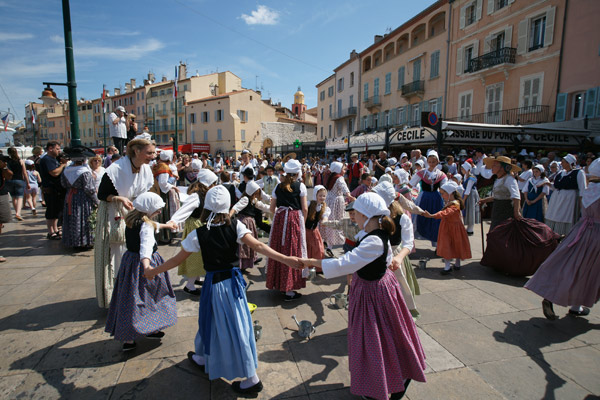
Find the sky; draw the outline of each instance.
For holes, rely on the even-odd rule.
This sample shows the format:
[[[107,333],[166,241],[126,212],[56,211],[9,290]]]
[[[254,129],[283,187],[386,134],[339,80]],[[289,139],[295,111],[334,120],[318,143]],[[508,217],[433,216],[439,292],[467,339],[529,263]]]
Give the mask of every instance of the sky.
[[[333,69],[347,60],[352,50],[362,51],[373,43],[374,36],[396,28],[431,4],[435,0],[380,0],[376,2],[347,0],[308,1],[210,1],[206,0],[116,1],[80,1],[71,1],[71,19],[78,98],[92,99],[100,97],[104,83],[112,95],[114,88],[123,87],[133,77],[139,86],[150,71],[160,80],[163,75],[173,80],[175,67],[181,61],[187,63],[188,75],[230,70],[241,78],[243,88],[262,89],[263,97],[290,107],[297,88],[301,86],[308,108],[318,105],[315,85],[333,73]],[[30,101],[39,101],[44,82],[66,82],[66,70],[61,0],[0,0],[0,13],[3,17],[0,26],[0,110],[3,116],[9,108],[17,121],[24,118],[24,107]],[[67,98],[67,87],[55,86],[58,98]]]

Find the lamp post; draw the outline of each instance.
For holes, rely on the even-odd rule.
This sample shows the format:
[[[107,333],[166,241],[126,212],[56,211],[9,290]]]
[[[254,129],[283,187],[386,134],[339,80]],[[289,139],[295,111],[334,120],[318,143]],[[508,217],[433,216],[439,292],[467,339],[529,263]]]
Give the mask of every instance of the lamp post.
[[[65,51],[67,75],[67,83],[43,82],[46,87],[42,93],[41,99],[45,105],[52,105],[58,102],[56,95],[51,88],[52,85],[65,86],[68,88],[69,111],[70,120],[71,142],[72,147],[81,145],[79,130],[79,121],[77,109],[77,100],[74,62],[72,36],[71,25],[69,0],[62,0],[64,36],[65,44]]]

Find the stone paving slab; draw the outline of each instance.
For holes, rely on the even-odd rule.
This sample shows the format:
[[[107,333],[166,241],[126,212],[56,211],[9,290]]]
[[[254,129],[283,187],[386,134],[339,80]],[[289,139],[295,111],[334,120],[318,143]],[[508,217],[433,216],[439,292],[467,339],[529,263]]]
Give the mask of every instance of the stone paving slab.
[[[446,371],[427,374],[427,383],[412,382],[409,387],[407,393],[409,400],[421,400],[442,399],[447,400],[482,399],[491,400],[504,398],[498,391],[493,388],[478,375],[469,368],[460,368]]]
[[[575,381],[588,391],[597,395],[600,394],[600,365],[598,361],[600,358],[600,351],[592,347],[588,346],[584,347],[564,350],[533,356],[537,359],[541,359],[547,362],[562,374]]]

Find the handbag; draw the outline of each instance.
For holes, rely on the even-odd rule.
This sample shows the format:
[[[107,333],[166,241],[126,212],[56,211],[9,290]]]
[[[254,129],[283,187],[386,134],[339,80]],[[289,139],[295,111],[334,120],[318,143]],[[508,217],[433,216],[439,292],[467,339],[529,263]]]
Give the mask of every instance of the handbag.
[[[120,204],[117,208],[115,212],[114,223],[110,223],[109,242],[111,244],[120,244],[125,243],[125,217],[122,205]]]

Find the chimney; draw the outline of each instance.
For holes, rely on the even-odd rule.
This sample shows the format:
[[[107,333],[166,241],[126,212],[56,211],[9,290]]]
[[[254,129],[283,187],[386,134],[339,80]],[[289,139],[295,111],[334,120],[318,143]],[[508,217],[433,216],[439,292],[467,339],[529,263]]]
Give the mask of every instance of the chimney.
[[[374,38],[374,43],[377,43],[383,39],[383,36],[381,35],[375,35]]]
[[[162,82],[167,82],[167,77],[164,75],[163,74],[161,81]]]
[[[116,96],[120,95],[121,89],[119,88],[115,88],[114,91],[114,95]]]
[[[151,84],[154,83],[155,79],[155,75],[151,72],[149,72],[148,75],[148,79],[147,79]]]
[[[136,80],[132,78],[131,77],[130,82],[131,88],[132,90],[136,88]]]
[[[178,73],[178,79],[181,80],[186,79],[187,77],[187,65],[184,63],[183,63],[180,61]]]
[[[350,54],[350,59],[354,58],[358,56],[358,54],[354,48]]]
[[[132,88],[131,89],[131,84],[129,83],[125,83],[125,92],[123,93],[130,93]]]

